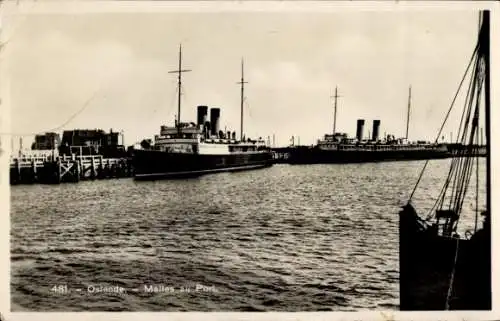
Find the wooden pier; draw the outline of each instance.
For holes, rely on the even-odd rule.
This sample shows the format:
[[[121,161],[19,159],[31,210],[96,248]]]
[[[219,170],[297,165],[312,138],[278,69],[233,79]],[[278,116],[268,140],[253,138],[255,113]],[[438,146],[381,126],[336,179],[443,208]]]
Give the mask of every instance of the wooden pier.
[[[18,157],[11,157],[10,168],[10,185],[40,183],[49,184],[58,184],[66,182],[78,182],[82,180],[108,179],[115,178],[129,177],[133,176],[133,171],[131,159],[127,158],[105,158],[101,155],[84,155],[82,156],[74,154],[70,156],[64,155],[59,156],[53,155],[21,155]]]

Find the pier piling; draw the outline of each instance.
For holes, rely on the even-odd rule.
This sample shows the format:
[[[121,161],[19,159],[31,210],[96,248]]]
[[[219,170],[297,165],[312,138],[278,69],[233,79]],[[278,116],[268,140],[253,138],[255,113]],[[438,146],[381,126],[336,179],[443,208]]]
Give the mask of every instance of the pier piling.
[[[131,177],[133,173],[132,163],[129,158],[105,158],[101,155],[74,155],[69,156],[65,155],[59,156],[45,155],[22,155],[19,157],[11,157],[10,172],[10,182],[12,185],[37,183],[48,184],[57,184],[65,182],[77,182],[85,180],[106,179],[127,177]]]

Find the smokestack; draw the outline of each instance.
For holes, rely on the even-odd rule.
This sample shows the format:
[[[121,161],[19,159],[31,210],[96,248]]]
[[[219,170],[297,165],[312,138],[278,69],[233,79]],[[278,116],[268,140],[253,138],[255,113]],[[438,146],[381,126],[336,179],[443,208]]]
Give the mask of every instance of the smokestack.
[[[219,131],[219,125],[220,113],[220,109],[218,108],[211,108],[210,111],[210,117],[211,131],[211,135],[213,135],[217,136]]]
[[[356,137],[358,141],[361,141],[363,138],[363,133],[365,120],[363,119],[359,119],[357,120],[357,124]]]
[[[206,106],[198,106],[197,109],[197,125],[199,126],[204,125],[207,120],[208,107]]]
[[[380,120],[373,120],[372,140],[375,141],[377,141],[379,138],[379,132],[380,124]]]

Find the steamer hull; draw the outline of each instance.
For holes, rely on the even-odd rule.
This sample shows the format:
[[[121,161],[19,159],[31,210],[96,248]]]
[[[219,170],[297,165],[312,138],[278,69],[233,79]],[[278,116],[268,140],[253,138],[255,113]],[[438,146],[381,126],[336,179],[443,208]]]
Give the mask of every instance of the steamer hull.
[[[441,159],[450,157],[452,155],[445,149],[399,150],[374,151],[362,150],[324,150],[317,148],[299,148],[301,147],[295,149],[290,153],[289,162],[293,164],[310,164],[333,163],[357,163],[372,162],[395,161],[421,160],[432,159]]]
[[[247,153],[238,153],[218,155],[209,155],[173,153],[163,151],[145,150],[135,150],[133,160],[135,172],[135,179],[142,180],[175,177],[181,177],[198,176],[206,174],[221,172],[226,172],[257,169],[271,166],[273,163],[272,153],[267,151],[263,151]]]

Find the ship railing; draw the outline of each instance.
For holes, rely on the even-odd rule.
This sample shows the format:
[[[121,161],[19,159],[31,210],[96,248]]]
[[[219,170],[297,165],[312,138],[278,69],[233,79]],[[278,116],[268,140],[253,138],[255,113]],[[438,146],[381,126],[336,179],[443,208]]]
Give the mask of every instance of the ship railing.
[[[235,144],[240,143],[238,144],[245,143],[247,142],[241,142],[236,140],[230,139],[206,139],[202,142],[208,143],[221,144]]]
[[[22,163],[29,163],[36,162],[34,163],[45,162],[51,160],[52,157],[48,155],[46,156],[31,156],[25,157],[27,156],[15,157],[11,157],[10,162],[11,165],[17,163],[15,162]]]
[[[47,162],[62,161],[64,162],[69,161],[74,161],[81,160],[83,161],[92,159],[97,160],[103,159],[103,155],[79,155],[75,154],[69,155],[56,155],[58,154],[50,155],[23,155],[20,157],[11,156],[10,161],[10,165],[14,166],[17,164],[38,164]]]

